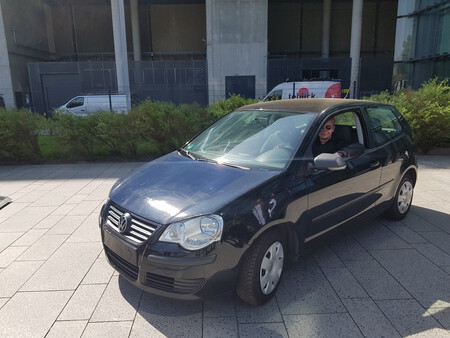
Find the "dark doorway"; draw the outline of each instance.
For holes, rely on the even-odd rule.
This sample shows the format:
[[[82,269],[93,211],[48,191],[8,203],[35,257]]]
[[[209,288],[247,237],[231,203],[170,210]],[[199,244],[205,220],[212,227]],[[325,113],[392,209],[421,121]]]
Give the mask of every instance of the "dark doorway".
[[[234,94],[238,94],[246,98],[250,98],[255,99],[255,76],[225,76],[225,86],[226,94],[225,92],[227,98]]]

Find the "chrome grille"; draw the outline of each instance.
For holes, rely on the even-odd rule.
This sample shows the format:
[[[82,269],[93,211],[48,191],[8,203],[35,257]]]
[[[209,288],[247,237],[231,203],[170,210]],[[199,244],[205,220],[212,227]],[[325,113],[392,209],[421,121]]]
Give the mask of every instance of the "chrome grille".
[[[156,230],[157,226],[146,223],[142,220],[138,220],[133,214],[132,216],[132,224],[130,230],[126,232],[121,234],[122,235],[127,238],[138,244],[145,242],[154,232]],[[120,218],[125,212],[114,206],[110,204],[108,208],[107,217],[107,224],[113,229],[119,233],[118,225]]]

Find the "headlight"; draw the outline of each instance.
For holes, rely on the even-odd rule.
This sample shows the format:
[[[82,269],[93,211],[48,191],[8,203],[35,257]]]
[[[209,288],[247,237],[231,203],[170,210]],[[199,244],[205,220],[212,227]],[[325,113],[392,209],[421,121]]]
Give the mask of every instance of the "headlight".
[[[195,250],[203,248],[216,241],[220,240],[223,228],[223,221],[221,217],[217,215],[209,215],[207,216],[203,216],[181,222],[174,223],[168,226],[168,228],[164,231],[159,240],[163,242],[177,243],[187,250]]]

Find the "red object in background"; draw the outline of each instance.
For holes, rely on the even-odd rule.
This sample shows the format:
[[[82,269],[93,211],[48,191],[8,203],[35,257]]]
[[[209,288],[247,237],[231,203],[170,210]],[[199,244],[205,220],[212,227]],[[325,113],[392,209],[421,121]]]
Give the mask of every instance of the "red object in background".
[[[336,84],[331,85],[327,90],[325,94],[325,98],[341,98],[341,87],[340,83],[336,83]]]
[[[298,97],[301,98],[308,98],[309,96],[309,90],[306,88],[300,88],[298,91]]]

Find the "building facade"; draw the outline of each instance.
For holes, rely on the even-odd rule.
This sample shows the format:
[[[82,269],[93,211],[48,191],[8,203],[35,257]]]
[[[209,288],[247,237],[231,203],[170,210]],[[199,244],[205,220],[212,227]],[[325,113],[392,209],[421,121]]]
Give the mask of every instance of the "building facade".
[[[419,88],[422,83],[428,79],[436,76],[442,78],[450,78],[450,0],[399,0],[394,61],[395,61],[394,68],[393,80],[395,88],[399,88],[410,87],[415,89]]]
[[[391,88],[394,63],[394,52],[397,18],[397,0],[93,0],[89,1],[61,0],[0,0],[1,19],[0,24],[0,92],[8,106],[29,106],[35,113],[49,111],[77,95],[99,93],[120,92],[122,79],[118,81],[118,50],[125,51],[132,103],[145,99],[186,103],[198,102],[205,105],[234,93],[254,98],[262,98],[275,84],[288,80],[339,79],[344,89],[357,88],[357,97],[373,94]],[[113,6],[118,2],[122,4],[124,36],[118,40],[115,35],[120,30],[115,23]],[[352,78],[351,73],[357,58],[358,76]],[[362,11],[359,15],[354,13],[355,3],[359,3]],[[355,31],[354,18],[361,20],[360,28]],[[357,31],[361,37],[355,43],[352,39]],[[351,58],[351,51],[356,49],[359,56]]]

